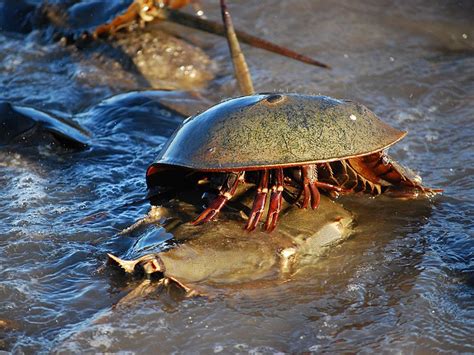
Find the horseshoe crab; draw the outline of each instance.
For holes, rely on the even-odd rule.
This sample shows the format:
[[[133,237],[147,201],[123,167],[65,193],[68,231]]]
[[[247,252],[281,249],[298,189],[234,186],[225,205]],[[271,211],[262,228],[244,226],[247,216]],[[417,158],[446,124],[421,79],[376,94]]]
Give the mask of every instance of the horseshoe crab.
[[[60,117],[56,117],[33,108],[16,105],[14,105],[7,101],[0,100],[0,146],[16,144],[28,145],[38,142],[45,142],[54,144],[58,144],[64,147],[74,149],[84,149],[89,145],[90,137],[90,133],[85,129],[72,120]]]
[[[228,100],[186,120],[178,129],[163,148],[155,162],[147,169],[147,183],[152,193],[178,182],[180,176],[200,183],[209,182],[211,187],[217,187],[218,195],[193,223],[200,224],[212,220],[232,196],[240,183],[249,182],[257,186],[256,197],[245,229],[254,230],[263,215],[269,196],[268,212],[265,228],[271,232],[276,226],[283,196],[291,189],[296,190],[295,202],[302,195],[301,207],[317,209],[320,199],[320,190],[334,194],[356,192],[365,192],[373,194],[392,192],[404,197],[414,197],[420,194],[430,194],[440,191],[424,187],[420,178],[395,162],[385,153],[386,149],[403,138],[407,133],[389,126],[363,105],[347,100],[340,100],[324,96],[315,96],[295,94],[258,94]]]
[[[332,246],[340,243],[351,235],[352,214],[326,197],[321,198],[322,213],[315,216],[311,216],[285,202],[282,209],[281,228],[267,238],[254,238],[249,235],[242,236],[237,227],[241,216],[236,212],[217,226],[205,225],[195,228],[186,223],[195,209],[193,205],[181,201],[176,205],[169,205],[149,214],[157,217],[177,214],[173,210],[179,210],[182,216],[177,224],[172,220],[163,226],[181,243],[167,251],[147,254],[132,260],[125,260],[108,253],[109,261],[119,266],[128,274],[143,275],[147,278],[158,276],[162,281],[167,280],[179,285],[187,292],[199,291],[211,287],[238,285],[257,282],[274,282],[288,279],[313,262]],[[239,191],[235,199],[245,205],[252,203],[246,192]],[[294,225],[295,221],[299,222],[297,229]]]
[[[90,34],[94,38],[101,38],[113,36],[122,28],[129,28],[138,25],[142,28],[148,23],[164,21],[174,22],[184,26],[221,36],[226,36],[225,26],[216,22],[208,20],[203,17],[203,12],[198,0],[134,0],[124,13],[119,15],[108,23],[99,26]],[[328,69],[331,67],[324,63],[268,41],[242,31],[236,31],[236,34],[241,41],[252,46],[266,50],[311,65]],[[193,6],[197,15],[188,14],[177,10],[190,4]],[[85,38],[90,37],[86,33]]]
[[[243,93],[247,95],[222,102],[199,114],[188,118],[175,132],[162,149],[157,159],[147,170],[146,175],[150,196],[159,195],[164,187],[178,188],[183,183],[199,184],[208,183],[209,191],[217,191],[217,195],[193,223],[197,225],[208,222],[215,218],[227,201],[231,199],[240,183],[247,182],[255,184],[257,189],[253,205],[245,228],[250,231],[255,229],[266,209],[268,210],[265,225],[266,230],[273,231],[277,224],[283,198],[295,202],[302,198],[301,207],[317,209],[320,202],[320,190],[334,195],[355,192],[367,192],[375,195],[390,192],[406,198],[432,194],[442,191],[423,187],[421,178],[392,160],[386,153],[386,149],[403,138],[407,133],[392,127],[380,119],[366,107],[349,100],[341,100],[328,97],[296,94],[253,94],[253,84],[236,36],[224,0],[221,0],[221,9],[237,77],[244,77],[239,83]]]

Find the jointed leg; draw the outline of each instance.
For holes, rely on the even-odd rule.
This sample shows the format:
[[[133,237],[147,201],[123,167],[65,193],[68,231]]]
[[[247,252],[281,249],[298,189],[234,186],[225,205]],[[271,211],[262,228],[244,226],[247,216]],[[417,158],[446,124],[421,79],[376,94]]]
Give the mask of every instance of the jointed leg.
[[[205,223],[213,219],[220,211],[227,201],[231,199],[233,195],[234,195],[239,183],[243,178],[244,172],[238,173],[229,173],[224,184],[220,190],[218,196],[209,204],[208,208],[204,210],[192,224],[197,225]]]
[[[312,209],[316,209],[318,207],[320,200],[320,194],[317,185],[316,186],[317,180],[317,169],[316,165],[307,165],[301,167],[302,176],[303,180],[303,202],[302,207],[307,209],[311,200],[311,205]]]
[[[267,219],[265,225],[265,229],[270,232],[274,230],[277,224],[280,211],[281,211],[282,201],[282,195],[284,188],[284,178],[283,169],[275,169],[274,183],[272,189],[269,207],[267,215]]]
[[[259,183],[256,196],[254,200],[252,210],[248,221],[244,229],[251,231],[255,229],[264,211],[265,207],[266,199],[268,192],[269,170],[264,170],[260,172],[260,176]]]
[[[318,181],[317,181],[313,183],[315,184],[314,185],[320,188],[323,188],[327,190],[339,192],[346,192],[349,190],[331,184]]]

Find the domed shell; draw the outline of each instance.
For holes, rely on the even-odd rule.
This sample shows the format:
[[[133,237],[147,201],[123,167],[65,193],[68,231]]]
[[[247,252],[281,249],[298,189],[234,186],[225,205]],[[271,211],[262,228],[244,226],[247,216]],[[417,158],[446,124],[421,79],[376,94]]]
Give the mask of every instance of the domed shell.
[[[158,167],[164,165],[180,166],[203,171],[229,171],[259,169],[270,167],[284,167],[325,162],[365,155],[381,150],[393,144],[405,136],[406,132],[400,131],[385,123],[363,105],[347,100],[340,100],[324,96],[315,96],[295,94],[258,94],[231,99],[218,104],[205,111],[189,118],[178,128],[163,148],[152,167]]]

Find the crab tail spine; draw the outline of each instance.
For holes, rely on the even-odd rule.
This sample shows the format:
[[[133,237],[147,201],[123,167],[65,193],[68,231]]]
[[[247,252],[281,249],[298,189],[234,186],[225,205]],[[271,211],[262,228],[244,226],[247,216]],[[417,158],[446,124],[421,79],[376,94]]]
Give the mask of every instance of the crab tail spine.
[[[231,17],[226,4],[225,0],[220,0],[222,16],[225,28],[226,36],[231,54],[235,74],[240,90],[243,95],[251,95],[255,93],[251,76],[248,66],[243,53],[241,50],[238,39],[235,32]]]
[[[133,273],[136,265],[138,262],[138,260],[132,260],[130,261],[121,259],[114,255],[109,253],[107,253],[107,255],[110,261],[111,261],[122,268],[126,273]]]

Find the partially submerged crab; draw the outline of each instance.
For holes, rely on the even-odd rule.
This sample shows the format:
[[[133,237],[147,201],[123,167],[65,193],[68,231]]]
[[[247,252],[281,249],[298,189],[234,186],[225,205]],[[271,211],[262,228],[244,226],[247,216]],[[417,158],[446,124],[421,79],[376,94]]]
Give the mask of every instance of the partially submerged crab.
[[[119,31],[124,28],[129,28],[137,24],[142,28],[148,23],[167,21],[173,22],[191,28],[222,36],[225,36],[226,32],[224,25],[203,18],[203,13],[198,0],[134,0],[124,13],[116,17],[108,23],[100,25],[92,32],[91,37],[98,38],[113,36]],[[304,63],[328,69],[331,66],[309,57],[250,34],[243,31],[236,31],[238,38],[243,42],[252,46],[259,48],[300,61]],[[193,5],[197,15],[194,15],[176,10],[190,4]],[[86,33],[85,38],[90,37]]]
[[[209,289],[246,284],[250,287],[257,282],[283,282],[298,273],[328,250],[332,246],[340,243],[351,235],[352,215],[339,205],[324,196],[321,201],[323,212],[312,217],[288,204],[284,204],[282,213],[281,228],[267,238],[254,238],[249,235],[242,235],[237,227],[241,218],[238,212],[232,214],[217,226],[205,225],[192,229],[187,222],[195,209],[194,205],[180,201],[150,213],[150,218],[164,220],[158,216],[174,216],[163,224],[167,231],[173,234],[174,239],[183,242],[166,251],[147,254],[132,260],[127,260],[108,254],[110,262],[119,266],[127,273],[160,280],[165,283],[170,281],[183,289],[190,294],[201,293]],[[243,205],[252,204],[245,191],[240,191],[236,198]],[[175,210],[179,210],[181,217],[177,219]],[[128,229],[127,233],[137,233]],[[295,222],[299,223],[295,230]],[[138,292],[134,292],[126,300]]]
[[[125,12],[117,16],[108,23],[98,26],[95,30],[93,34],[96,37],[102,37],[112,35],[120,29],[129,25],[132,23],[138,22],[142,28],[145,23],[153,21],[159,14],[160,9],[165,8],[174,9],[178,9],[192,3],[196,11],[201,16],[203,13],[197,0],[134,0],[128,7]]]
[[[30,107],[15,105],[7,101],[0,100],[0,147],[4,145],[13,145],[17,144],[26,145],[30,145],[38,142],[56,144],[67,148],[78,149],[84,149],[89,145],[90,137],[90,133],[74,121],[70,119],[49,114]]]

